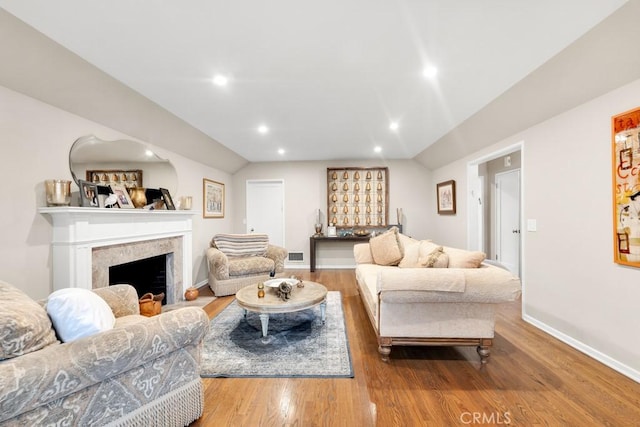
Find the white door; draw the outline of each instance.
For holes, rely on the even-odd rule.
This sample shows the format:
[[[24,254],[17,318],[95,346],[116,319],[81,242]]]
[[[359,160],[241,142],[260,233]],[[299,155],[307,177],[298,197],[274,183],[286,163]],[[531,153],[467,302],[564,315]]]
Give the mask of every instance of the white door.
[[[283,180],[248,180],[246,184],[246,233],[263,233],[268,234],[270,243],[278,246],[285,247],[284,242],[284,184]]]
[[[520,221],[520,170],[513,170],[501,173],[495,175],[496,193],[496,252],[497,260],[504,265],[514,274],[519,276],[520,272],[520,238],[521,234]]]

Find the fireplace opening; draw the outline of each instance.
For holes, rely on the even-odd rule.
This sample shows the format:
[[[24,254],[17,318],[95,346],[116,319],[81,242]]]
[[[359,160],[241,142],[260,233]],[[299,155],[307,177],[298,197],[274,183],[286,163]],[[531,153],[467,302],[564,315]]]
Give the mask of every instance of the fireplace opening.
[[[167,266],[170,261],[173,254],[164,254],[109,267],[109,285],[120,284],[130,284],[136,289],[139,298],[146,293],[150,292],[156,295],[162,293],[166,294],[161,304],[167,304],[167,287],[168,281],[172,278],[168,274]]]

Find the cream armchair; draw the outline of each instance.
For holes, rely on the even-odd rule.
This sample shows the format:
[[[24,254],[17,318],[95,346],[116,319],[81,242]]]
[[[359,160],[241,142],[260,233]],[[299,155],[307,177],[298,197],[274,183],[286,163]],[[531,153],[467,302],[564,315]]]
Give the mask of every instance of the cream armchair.
[[[135,289],[129,285],[115,285],[93,291],[108,304],[116,320],[112,329],[63,343],[59,341],[45,308],[13,286],[0,281],[0,323],[3,327],[0,353],[0,425],[113,425],[124,426],[145,425],[180,426],[187,425],[201,416],[203,409],[203,385],[200,376],[200,357],[203,338],[209,327],[208,318],[203,309],[196,307],[181,308],[149,318],[139,315],[138,297]]]
[[[253,283],[266,280],[273,277],[284,277],[284,261],[287,255],[287,249],[269,244],[267,234],[217,234],[211,241],[206,254],[207,260],[209,285],[216,296],[233,295],[240,289]]]

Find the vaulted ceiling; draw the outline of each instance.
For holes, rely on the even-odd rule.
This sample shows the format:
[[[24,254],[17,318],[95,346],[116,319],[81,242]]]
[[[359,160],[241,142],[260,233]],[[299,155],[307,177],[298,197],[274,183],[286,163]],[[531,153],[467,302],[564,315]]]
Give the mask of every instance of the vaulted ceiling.
[[[223,145],[248,161],[328,160],[333,159],[399,159],[420,158],[428,147],[442,140],[512,90],[603,20],[627,2],[623,0],[540,0],[536,2],[520,0],[330,0],[314,3],[286,0],[265,2],[247,1],[192,0],[187,2],[48,0],[0,0],[0,7]],[[215,75],[226,77],[226,85],[220,86],[212,82]],[[437,69],[435,76],[427,77],[423,72],[431,66]]]

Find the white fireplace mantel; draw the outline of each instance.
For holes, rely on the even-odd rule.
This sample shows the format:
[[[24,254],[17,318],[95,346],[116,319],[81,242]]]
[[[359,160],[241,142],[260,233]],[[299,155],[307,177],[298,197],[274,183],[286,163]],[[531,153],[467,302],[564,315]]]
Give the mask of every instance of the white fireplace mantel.
[[[52,250],[53,290],[70,287],[92,289],[92,248],[172,237],[182,237],[182,284],[185,289],[192,285],[192,218],[194,212],[186,210],[159,210],[86,208],[80,207],[48,207],[39,209],[39,213],[51,216],[53,225]],[[178,294],[184,293],[181,289]]]

